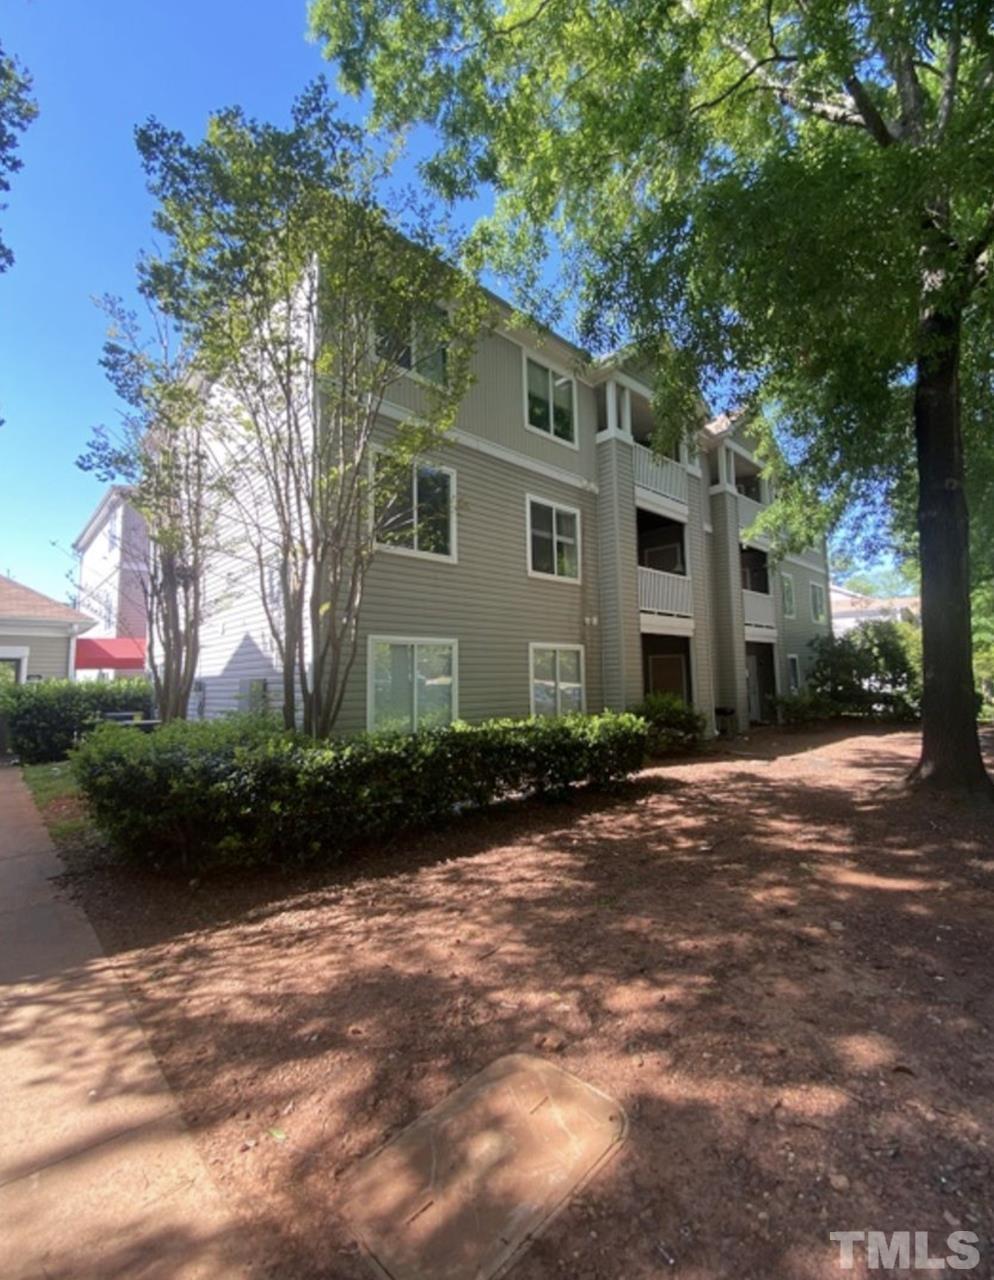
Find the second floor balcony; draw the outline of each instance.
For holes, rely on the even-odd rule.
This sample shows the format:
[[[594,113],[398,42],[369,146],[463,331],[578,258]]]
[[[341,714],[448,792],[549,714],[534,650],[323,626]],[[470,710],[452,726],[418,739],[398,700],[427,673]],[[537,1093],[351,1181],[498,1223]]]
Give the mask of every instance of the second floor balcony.
[[[693,616],[692,580],[686,576],[639,566],[638,577],[639,610],[643,612],[666,616],[689,618]]]
[[[744,625],[775,631],[776,623],[773,597],[769,594],[746,589],[742,589]]]

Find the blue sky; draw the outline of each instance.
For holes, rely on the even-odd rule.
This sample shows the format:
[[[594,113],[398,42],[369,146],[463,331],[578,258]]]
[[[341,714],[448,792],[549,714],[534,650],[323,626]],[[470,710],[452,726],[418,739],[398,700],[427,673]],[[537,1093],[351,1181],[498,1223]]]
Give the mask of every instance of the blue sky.
[[[151,243],[151,209],[133,141],[133,126],[150,116],[198,137],[211,110],[238,103],[254,116],[286,121],[291,100],[315,75],[332,70],[306,38],[306,0],[172,0],[168,5],[139,0],[3,0],[3,42],[32,73],[40,115],[22,139],[23,170],[13,178],[8,210],[0,215],[3,237],[17,256],[13,268],[0,276],[0,482],[0,571],[60,599],[69,592],[70,548],[103,488],[74,465],[93,424],[116,421],[117,407],[98,363],[105,324],[91,298],[107,293],[130,295],[137,252]],[[361,108],[346,102],[344,112],[359,120]]]

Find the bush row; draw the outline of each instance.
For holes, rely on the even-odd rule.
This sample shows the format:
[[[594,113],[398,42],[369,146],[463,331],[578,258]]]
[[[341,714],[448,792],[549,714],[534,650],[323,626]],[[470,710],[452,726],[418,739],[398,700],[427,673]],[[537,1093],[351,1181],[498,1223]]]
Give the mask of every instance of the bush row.
[[[631,712],[520,721],[500,720],[402,735],[379,735],[318,744],[249,716],[204,723],[175,722],[147,736],[111,724],[99,726],[72,754],[72,769],[97,823],[122,855],[166,869],[196,869],[333,859],[354,843],[443,822],[462,809],[482,807],[519,793],[560,796],[577,783],[609,786],[642,767],[647,741],[647,723]]]
[[[0,715],[6,718],[11,749],[26,763],[40,763],[63,759],[75,741],[102,713],[130,711],[149,717],[152,710],[152,692],[150,684],[144,678],[103,682],[76,682],[69,680],[49,680],[20,685],[8,684],[0,685]]]

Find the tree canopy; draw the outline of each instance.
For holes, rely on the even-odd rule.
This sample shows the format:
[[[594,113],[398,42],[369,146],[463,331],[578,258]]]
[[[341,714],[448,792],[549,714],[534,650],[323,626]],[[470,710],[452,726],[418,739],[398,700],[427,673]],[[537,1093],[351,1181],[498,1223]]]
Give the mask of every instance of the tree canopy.
[[[10,175],[20,170],[23,162],[17,154],[19,137],[37,115],[37,106],[32,96],[32,80],[15,57],[6,53],[0,43],[0,195],[10,191]],[[0,273],[9,268],[14,262],[13,252],[0,235]],[[0,211],[6,209],[6,203],[0,201]]]

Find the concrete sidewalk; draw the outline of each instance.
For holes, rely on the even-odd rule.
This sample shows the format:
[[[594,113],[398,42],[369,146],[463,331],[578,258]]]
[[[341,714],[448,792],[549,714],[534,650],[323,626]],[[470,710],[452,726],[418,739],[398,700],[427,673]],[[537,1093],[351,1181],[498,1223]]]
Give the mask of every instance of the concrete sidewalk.
[[[225,1208],[177,1111],[176,1104],[86,917],[51,883],[62,867],[18,769],[0,764],[0,1275],[6,1280],[138,1280],[195,1280],[250,1275],[240,1248],[238,1221]]]

